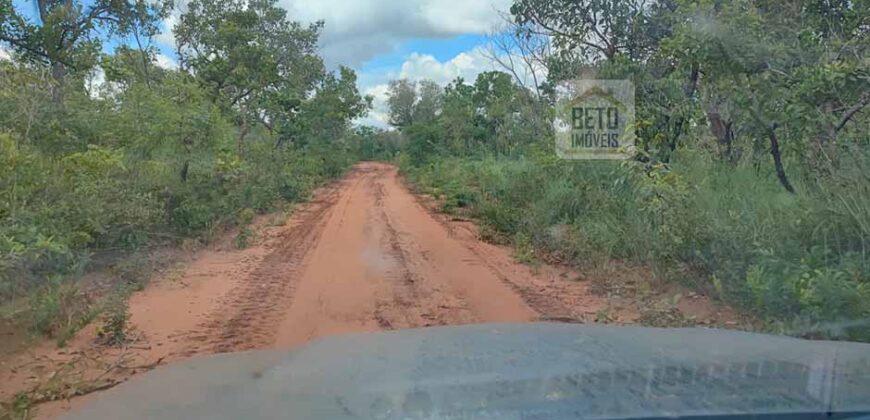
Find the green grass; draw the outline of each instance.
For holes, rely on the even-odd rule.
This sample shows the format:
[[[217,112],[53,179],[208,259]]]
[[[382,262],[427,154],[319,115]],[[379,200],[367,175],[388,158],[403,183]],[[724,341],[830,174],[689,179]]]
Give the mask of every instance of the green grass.
[[[664,278],[677,281],[760,316],[782,331],[799,331],[809,328],[821,329],[820,337],[870,340],[870,327],[854,321],[870,318],[870,261],[864,249],[870,236],[864,226],[870,218],[868,186],[859,186],[853,181],[861,176],[847,172],[820,188],[803,187],[797,196],[783,191],[767,173],[759,173],[755,166],[721,164],[698,153],[681,153],[669,167],[645,168],[636,163],[558,161],[543,154],[518,159],[474,158],[444,158],[416,167],[404,163],[403,170],[422,190],[440,197],[447,211],[461,210],[478,219],[490,237],[507,236],[516,245],[518,258],[531,261],[534,248],[559,254],[563,259],[580,266],[596,266],[616,258],[648,265]]]

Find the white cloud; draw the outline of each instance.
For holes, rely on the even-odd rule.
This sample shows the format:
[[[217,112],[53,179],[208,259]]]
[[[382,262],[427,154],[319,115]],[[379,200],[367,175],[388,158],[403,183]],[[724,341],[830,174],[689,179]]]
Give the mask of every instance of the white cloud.
[[[0,60],[11,60],[11,54],[9,50],[5,47],[4,46],[0,46]]]
[[[289,19],[306,23],[324,20],[325,26],[320,38],[321,53],[330,69],[340,64],[358,68],[376,56],[396,51],[401,44],[413,39],[447,38],[467,34],[485,34],[498,25],[501,19],[499,13],[507,10],[513,0],[278,0],[279,5],[287,10]],[[373,109],[367,117],[356,123],[387,127],[386,94],[388,81],[397,78],[416,80],[431,79],[442,85],[460,77],[472,83],[480,72],[497,69],[496,65],[487,57],[482,49],[478,47],[459,54],[449,60],[440,61],[430,54],[416,53],[409,55],[401,65],[375,69],[369,68],[359,74],[358,84],[362,93],[374,96]],[[176,11],[163,22],[164,31],[157,36],[157,41],[173,48],[174,40],[171,28],[177,23],[180,12]],[[183,0],[177,3],[182,9],[186,5]]]
[[[493,70],[507,72],[499,64],[491,59],[489,54],[484,46],[479,46],[467,51],[463,52],[450,59],[443,62],[428,54],[414,53],[408,56],[397,70],[385,69],[375,69],[359,74],[360,89],[364,94],[373,96],[373,108],[368,117],[356,122],[362,125],[368,124],[384,128],[388,126],[388,108],[387,104],[388,82],[394,79],[404,78],[415,81],[431,80],[443,86],[460,77],[464,79],[466,83],[473,84],[480,73]],[[530,88],[534,85],[534,79],[530,69],[518,69],[517,76],[523,79],[523,84]],[[534,69],[538,81],[546,80],[546,70],[541,65]],[[499,55],[505,63],[509,60],[504,59],[507,55]],[[522,60],[515,58],[514,62],[518,63]]]
[[[286,8],[290,19],[306,22],[325,20],[325,26],[321,39],[322,54],[330,68],[339,63],[355,67],[380,54],[392,52],[402,43],[412,38],[431,38],[448,37],[464,34],[484,34],[500,20],[498,12],[507,10],[512,0],[422,0],[418,1],[398,0],[322,0],[318,1],[298,0],[280,0],[279,4]]]
[[[107,84],[104,70],[101,67],[97,66],[88,74],[85,80],[85,88],[91,98],[98,98],[101,92]]]
[[[165,17],[161,23],[162,27],[162,31],[155,36],[155,40],[159,43],[167,47],[174,49],[176,45],[174,31],[174,27],[180,22],[180,17],[187,9],[188,0],[176,0],[174,3],[174,7],[167,17]]]
[[[162,24],[163,30],[154,37],[156,41],[169,47],[174,48],[175,46],[175,39],[173,29],[179,20],[180,13],[177,7],[172,13],[163,20]]]
[[[426,54],[412,53],[402,65],[399,77],[414,80],[432,80],[442,85],[450,82],[458,77],[462,77],[467,81],[473,82],[479,73],[495,69],[493,62],[483,53],[482,48],[478,47],[470,51],[461,53],[446,62],[439,62],[434,56]]]
[[[155,57],[155,62],[157,66],[167,70],[178,69],[178,63],[172,58],[168,56],[161,53],[158,53]]]
[[[485,34],[500,21],[498,12],[507,10],[513,0],[421,0],[417,1],[399,0],[279,0],[278,4],[287,10],[289,19],[306,23],[324,20],[325,26],[320,41],[321,53],[329,67],[334,68],[339,64],[356,67],[380,54],[392,52],[407,40],[417,38],[432,38],[449,37],[464,34]],[[163,30],[154,39],[163,45],[174,49],[175,41],[172,29],[178,22],[181,12],[186,6],[186,0],[176,2],[176,8],[162,23]]]
[[[485,34],[501,22],[500,14],[508,10],[512,0],[330,0],[278,0],[278,5],[287,10],[289,19],[307,23],[323,20],[326,24],[320,39],[322,56],[332,69],[339,64],[357,67],[377,55],[394,51],[406,40],[424,38],[445,38],[465,34]],[[175,43],[173,28],[178,22],[180,14],[186,9],[187,0],[178,0],[174,11],[162,23],[163,30],[154,38],[163,46],[174,48]]]
[[[357,124],[362,125],[370,125],[382,128],[385,128],[389,126],[389,119],[387,103],[386,102],[387,98],[388,84],[380,84],[363,89],[363,94],[372,96],[373,98],[372,108],[369,112],[367,116],[357,121]]]
[[[511,1],[440,0],[421,3],[421,11],[425,21],[445,32],[452,34],[469,33],[483,34],[491,30],[500,20],[498,13],[506,11],[510,7]]]

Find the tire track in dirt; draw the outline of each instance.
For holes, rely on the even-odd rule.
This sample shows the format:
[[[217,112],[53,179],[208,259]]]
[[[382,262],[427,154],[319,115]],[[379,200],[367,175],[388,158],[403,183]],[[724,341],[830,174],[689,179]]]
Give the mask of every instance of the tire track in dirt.
[[[397,262],[397,268],[393,274],[388,276],[393,290],[393,301],[383,300],[378,302],[376,314],[379,324],[385,329],[392,329],[450,325],[474,323],[476,319],[469,309],[467,302],[456,296],[451,296],[443,292],[441,287],[432,284],[415,273],[417,267],[412,267],[409,262],[416,260],[409,250],[409,244],[403,244],[397,231],[384,206],[384,199],[387,193],[383,181],[377,181],[374,186],[375,205],[378,220],[385,228],[381,239],[382,245]],[[421,253],[416,258],[428,262],[425,253]],[[401,316],[397,316],[395,307],[400,308]]]
[[[246,279],[230,291],[217,310],[209,315],[209,320],[201,325],[201,329],[190,333],[186,338],[192,343],[181,353],[186,356],[203,353],[222,353],[267,347],[273,342],[276,324],[291,303],[296,280],[304,267],[305,257],[310,249],[316,247],[328,213],[335,207],[339,194],[337,188],[333,188],[320,199],[314,202],[296,216],[297,221],[294,226],[278,235],[279,242],[266,257],[262,259]]]
[[[485,265],[506,285],[523,298],[526,303],[538,313],[540,321],[572,323],[585,323],[596,322],[597,312],[605,309],[608,305],[607,300],[593,293],[588,289],[588,285],[575,280],[580,274],[565,268],[543,265],[533,267],[516,263],[509,250],[504,247],[480,241],[477,234],[477,228],[473,223],[454,219],[448,216],[435,214],[433,209],[417,195],[417,201],[421,207],[427,208],[456,241],[463,244],[475,257],[477,261]]]
[[[323,230],[320,239],[301,275],[294,298],[280,327],[273,348],[293,347],[324,335],[418,327],[490,322],[530,321],[536,319],[536,314],[467,250],[448,238],[447,232],[424,209],[414,205],[414,197],[400,184],[396,167],[378,163],[358,164],[354,185],[342,188],[340,201]]]
[[[195,355],[267,348],[290,348],[322,336],[350,332],[489,322],[532,321],[540,317],[508,284],[504,274],[459,241],[427,211],[401,183],[395,166],[377,163],[364,163],[356,165],[343,180],[318,192],[313,201],[301,206],[286,225],[265,231],[265,239],[245,250],[210,251],[192,264],[177,282],[182,288],[157,285],[131,300],[132,320],[156,347],[146,359],[172,360]]]
[[[569,268],[540,264],[534,267],[516,262],[511,248],[480,241],[477,226],[471,222],[438,212],[436,203],[429,197],[412,194],[417,206],[430,214],[447,233],[454,242],[466,248],[474,256],[469,260],[484,266],[505,285],[522,298],[524,302],[538,314],[537,320],[542,321],[574,323],[585,323],[596,322],[597,313],[609,306],[606,298],[591,292],[587,283],[575,281],[580,277],[579,273]],[[402,179],[402,187],[410,191],[412,188]]]

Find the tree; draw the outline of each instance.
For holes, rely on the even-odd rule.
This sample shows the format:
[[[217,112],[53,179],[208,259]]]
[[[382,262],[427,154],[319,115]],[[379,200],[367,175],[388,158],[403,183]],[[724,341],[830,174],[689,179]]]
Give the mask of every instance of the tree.
[[[434,120],[441,113],[443,91],[439,85],[433,81],[429,80],[424,80],[419,83],[418,90],[418,98],[413,108],[413,121],[425,122]]]
[[[488,40],[484,52],[488,58],[513,76],[515,83],[530,91],[534,92],[536,96],[541,96],[548,63],[552,56],[552,49],[551,36],[532,30],[530,25],[517,23],[513,16],[502,14],[503,23],[488,35]]]
[[[611,60],[619,54],[626,54],[632,57],[643,57],[650,51],[655,41],[645,30],[650,11],[654,9],[644,0],[516,0],[509,10],[515,18],[516,23],[527,28],[531,33],[544,34],[553,38],[554,47],[564,51],[579,51],[580,57],[591,62],[601,59]]]
[[[105,79],[107,82],[123,84],[128,87],[135,83],[143,83],[146,85],[150,85],[159,83],[168,71],[156,65],[156,59],[154,55],[151,51],[137,50],[123,45],[116,48],[114,54],[104,54],[100,59],[99,65],[105,74]]]
[[[79,2],[71,0],[35,0],[40,22],[32,23],[14,8],[11,0],[0,0],[0,41],[10,44],[24,59],[48,64],[56,84],[53,94],[55,102],[59,102],[68,71],[86,71],[95,64],[98,52],[105,37],[133,37],[142,49],[142,39],[152,37],[159,29],[157,24],[170,10],[171,2],[167,0],[130,2],[126,1],[98,0],[91,2]]]
[[[292,125],[292,129],[283,132],[279,140],[289,138],[322,138],[328,140],[339,138],[343,133],[350,131],[350,125],[352,121],[365,115],[370,110],[372,98],[368,96],[362,97],[357,88],[357,78],[355,72],[350,68],[341,66],[339,70],[339,77],[331,73],[327,74],[319,84],[313,97],[300,104],[298,114],[295,118],[300,124]],[[284,118],[293,118],[288,115]]]
[[[478,75],[474,85],[474,93],[473,97],[476,108],[483,120],[488,133],[488,139],[494,143],[494,149],[498,152],[505,152],[508,148],[502,131],[505,125],[513,116],[517,108],[517,91],[510,75],[506,73],[495,71],[488,71]]]
[[[870,79],[865,57],[868,52],[867,1],[827,0],[744,0],[732,1],[668,0],[620,2],[604,0],[515,0],[511,10],[517,32],[552,38],[553,53],[545,61],[548,71],[548,88],[563,80],[581,77],[632,79],[637,89],[638,143],[641,153],[637,159],[668,163],[679,148],[711,138],[718,158],[734,166],[740,158],[771,162],[776,178],[787,192],[797,190],[788,176],[790,160],[805,162],[815,171],[832,171],[836,165],[837,143],[843,140],[852,120],[870,103]]]
[[[482,120],[478,115],[474,100],[475,91],[474,86],[465,83],[462,78],[458,78],[445,87],[444,91],[442,111],[440,117],[445,139],[451,152],[458,154],[469,153],[472,149],[472,145],[484,139],[487,131],[481,124]]]
[[[390,125],[400,128],[411,125],[414,121],[414,112],[417,101],[417,87],[415,82],[403,79],[389,81],[387,105],[389,109],[389,121]]]
[[[390,125],[400,128],[404,128],[418,122],[427,122],[435,120],[441,111],[443,96],[442,88],[436,83],[430,80],[424,80],[419,83],[405,79],[389,81],[387,104],[389,109]]]
[[[739,152],[741,136],[756,149],[769,155],[777,179],[786,191],[796,192],[785,168],[785,155],[790,153],[814,167],[830,165],[837,151],[830,148],[857,112],[866,106],[870,97],[870,72],[860,57],[867,53],[866,32],[861,30],[859,5],[848,2],[797,1],[783,4],[757,0],[728,3],[696,4],[688,2],[679,10],[680,24],[674,27],[673,34],[662,51],[669,60],[679,63],[677,71],[693,82],[692,91],[697,92],[710,132],[724,150],[723,157],[732,161]]]
[[[178,56],[182,68],[193,72],[211,93],[213,100],[227,112],[236,113],[239,124],[238,149],[242,154],[244,141],[252,122],[261,122],[268,126],[296,108],[325,76],[323,61],[316,55],[318,35],[323,24],[318,22],[305,26],[287,19],[285,10],[277,6],[276,0],[235,0],[229,1],[207,0],[193,0],[175,28]]]

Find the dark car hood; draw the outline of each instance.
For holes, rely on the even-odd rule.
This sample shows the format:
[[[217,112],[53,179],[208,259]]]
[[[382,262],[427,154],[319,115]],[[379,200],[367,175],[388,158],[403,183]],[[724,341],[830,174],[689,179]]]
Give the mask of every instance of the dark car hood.
[[[808,341],[791,338],[713,329],[671,329],[553,324],[520,325],[485,325],[433,328],[384,333],[351,335],[320,340],[294,351],[259,351],[204,357],[162,367],[120,385],[66,418],[84,419],[158,418],[162,419],[317,418],[341,419],[362,418],[610,418],[767,413],[810,413],[870,411],[870,344]]]

